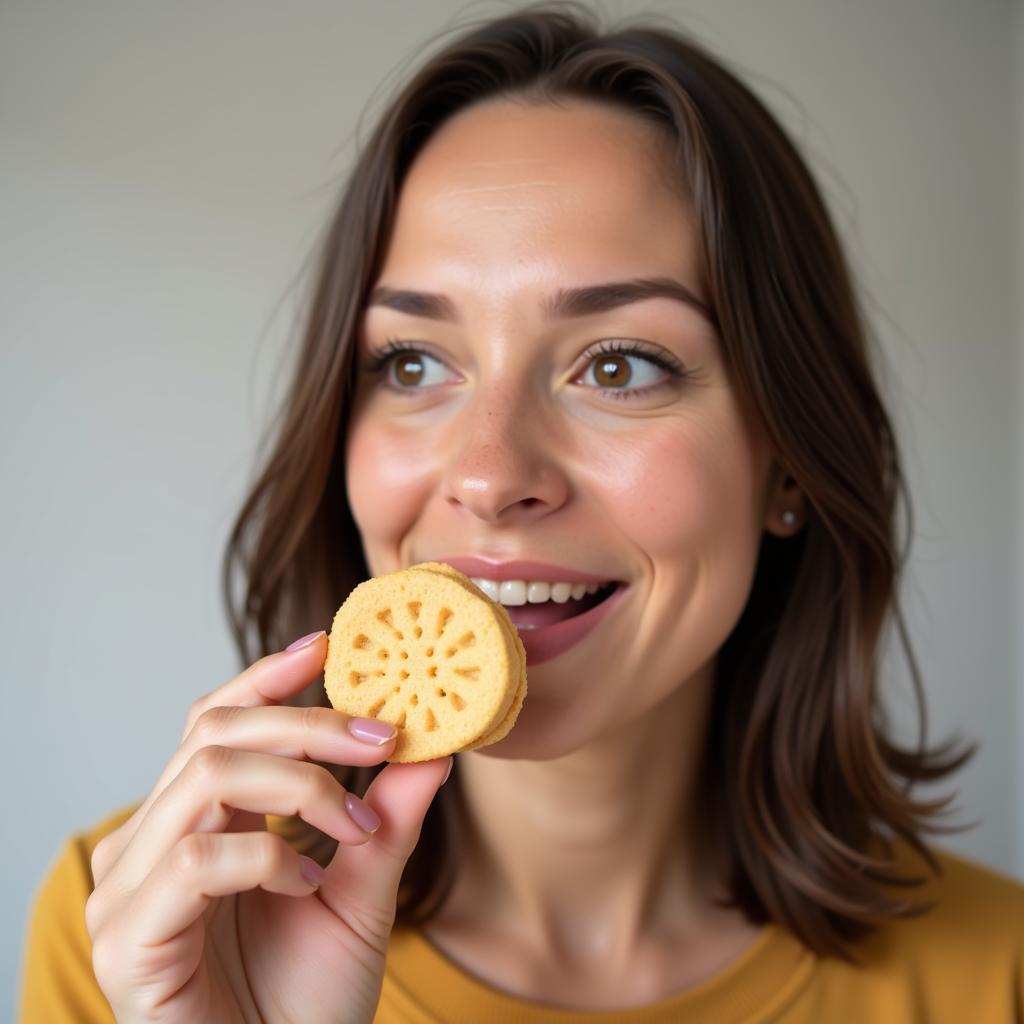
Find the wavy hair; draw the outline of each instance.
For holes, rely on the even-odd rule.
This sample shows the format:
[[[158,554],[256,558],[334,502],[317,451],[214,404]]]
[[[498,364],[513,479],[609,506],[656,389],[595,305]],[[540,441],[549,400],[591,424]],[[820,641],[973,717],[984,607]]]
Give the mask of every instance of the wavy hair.
[[[719,654],[702,787],[720,856],[731,872],[731,901],[753,922],[777,921],[814,951],[854,960],[853,944],[884,920],[923,912],[897,888],[926,881],[900,873],[892,842],[901,838],[937,873],[922,833],[954,830],[937,822],[952,797],[918,801],[909,792],[915,783],[940,778],[964,764],[974,748],[926,747],[924,689],[898,604],[898,587],[912,532],[912,515],[894,432],[874,379],[873,354],[836,231],[810,172],[785,132],[745,84],[679,30],[645,21],[600,31],[591,12],[576,3],[546,3],[461,27],[393,95],[358,154],[321,242],[290,387],[263,443],[259,472],[230,532],[222,567],[224,601],[243,665],[330,617],[368,570],[345,493],[344,442],[355,381],[354,346],[363,307],[383,261],[402,183],[418,152],[446,118],[480,99],[502,97],[535,103],[589,100],[613,105],[659,127],[672,142],[679,180],[695,211],[703,282],[733,384],[760,416],[778,459],[806,496],[809,516],[800,534],[785,540],[764,533],[749,602]],[[458,786],[448,784],[433,802],[400,886],[396,923],[423,923],[444,903],[459,854],[461,808]],[[917,747],[903,750],[889,735],[878,691],[878,656],[886,624],[893,620],[911,670],[920,728]],[[346,788],[363,793],[377,769],[330,768]],[[322,685],[310,688],[292,703],[327,704]],[[334,841],[322,835],[321,860],[329,857]],[[906,512],[902,538],[895,521],[900,507]]]

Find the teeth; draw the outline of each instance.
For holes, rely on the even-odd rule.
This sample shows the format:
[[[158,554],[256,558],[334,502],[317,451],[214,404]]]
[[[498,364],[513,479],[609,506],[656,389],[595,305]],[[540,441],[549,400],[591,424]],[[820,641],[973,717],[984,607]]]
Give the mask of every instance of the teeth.
[[[487,597],[496,602],[499,601],[499,582],[482,578],[471,578],[475,585],[476,585],[484,592]]]
[[[507,606],[520,606],[527,603],[527,586],[525,581],[519,580],[500,581],[499,599],[500,603]]]
[[[490,598],[507,606],[521,606],[528,603],[535,604],[543,603],[550,600],[560,604],[572,599],[579,600],[585,595],[592,594],[611,585],[611,583],[596,583],[588,584],[580,583],[515,580],[496,581],[480,577],[471,577],[472,582]]]

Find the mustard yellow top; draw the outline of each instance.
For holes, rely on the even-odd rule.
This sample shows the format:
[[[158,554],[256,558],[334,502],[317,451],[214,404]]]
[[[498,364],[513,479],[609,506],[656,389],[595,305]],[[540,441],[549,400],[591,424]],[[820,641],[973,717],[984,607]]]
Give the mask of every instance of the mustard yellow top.
[[[856,948],[862,968],[810,953],[783,929],[770,925],[737,961],[708,981],[655,1004],[618,1011],[568,1011],[511,997],[466,973],[413,928],[393,932],[376,1024],[609,1024],[623,1020],[643,1024],[751,1024],[770,1021],[785,1024],[924,1022],[931,1024],[1021,1024],[1024,1020],[1024,884],[940,850],[936,851],[944,875],[919,894],[938,905],[922,917],[890,923]],[[136,808],[133,804],[67,842],[37,892],[29,922],[18,1015],[22,1024],[98,1024],[115,1020],[92,973],[89,937],[84,922],[84,907],[91,889],[90,854],[100,838],[120,825]],[[289,819],[269,817],[269,826],[301,849],[295,822]]]

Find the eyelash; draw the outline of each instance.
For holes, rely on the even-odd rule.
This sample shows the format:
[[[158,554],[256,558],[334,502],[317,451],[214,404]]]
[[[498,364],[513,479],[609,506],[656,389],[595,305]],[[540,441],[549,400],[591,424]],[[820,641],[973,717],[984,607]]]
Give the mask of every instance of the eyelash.
[[[694,375],[680,364],[668,357],[650,352],[635,342],[612,340],[599,343],[598,347],[585,354],[590,361],[607,354],[634,355],[654,364],[677,380],[684,380]],[[381,350],[369,354],[363,366],[364,372],[373,375],[380,374],[397,355],[415,353],[439,361],[438,357],[413,343],[390,338]],[[616,400],[630,400],[659,389],[669,382],[662,381],[642,388],[598,388],[598,390]],[[423,389],[415,388],[393,387],[390,382],[386,385],[396,393],[408,395]]]

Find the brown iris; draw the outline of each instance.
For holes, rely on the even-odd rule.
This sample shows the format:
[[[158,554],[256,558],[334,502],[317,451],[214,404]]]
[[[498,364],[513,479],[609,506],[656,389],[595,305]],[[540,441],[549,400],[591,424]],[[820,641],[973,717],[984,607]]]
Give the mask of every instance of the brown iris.
[[[628,383],[631,376],[631,371],[626,358],[619,356],[605,356],[596,363],[594,368],[595,378],[600,384],[605,384],[614,387],[621,387]]]
[[[421,357],[413,354],[402,357],[396,362],[396,378],[399,384],[406,386],[416,385],[422,379],[424,371]]]

